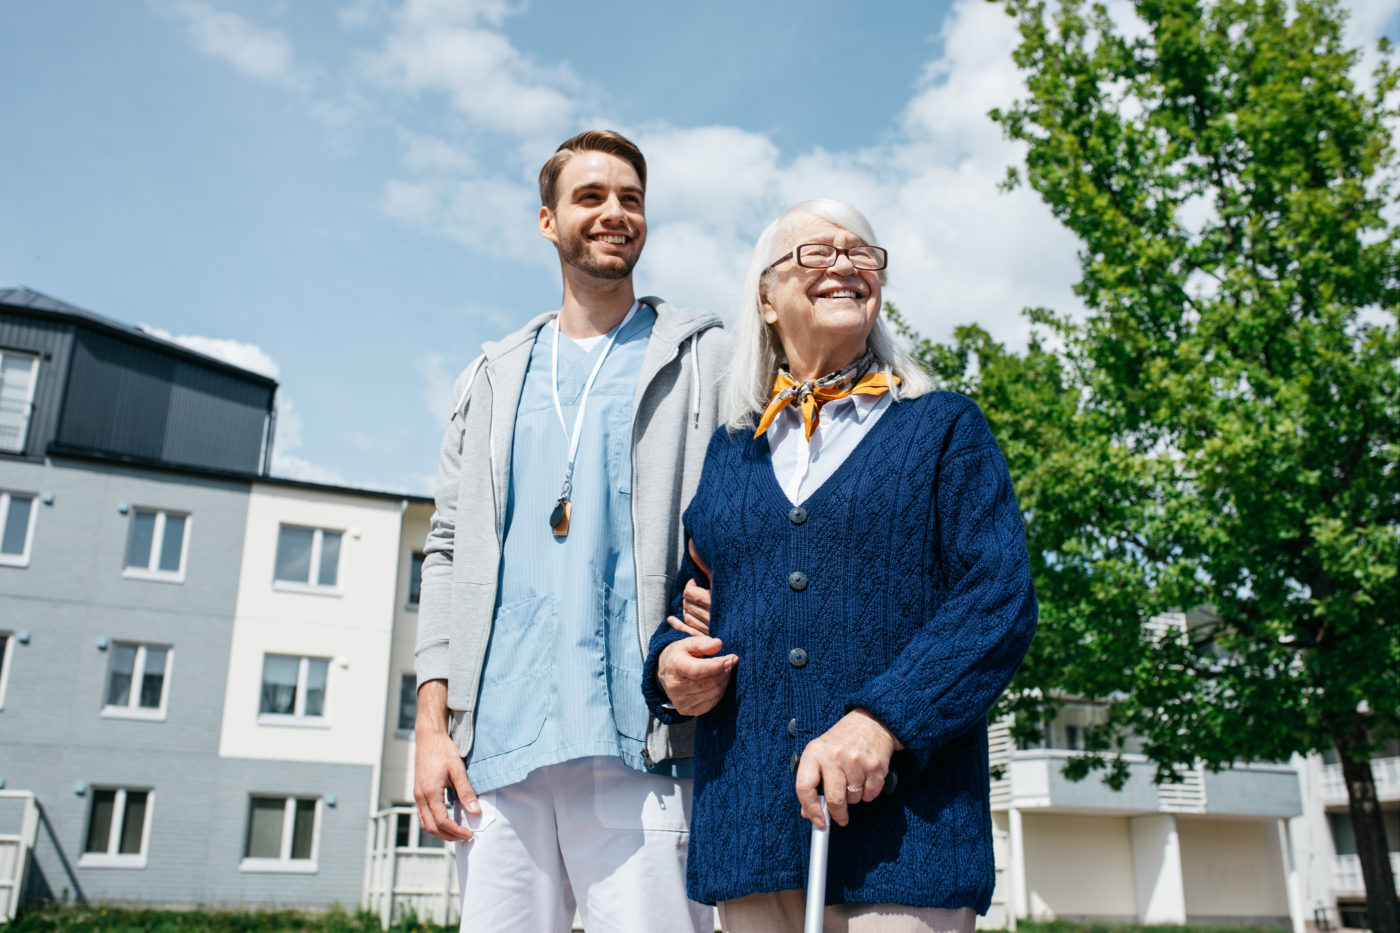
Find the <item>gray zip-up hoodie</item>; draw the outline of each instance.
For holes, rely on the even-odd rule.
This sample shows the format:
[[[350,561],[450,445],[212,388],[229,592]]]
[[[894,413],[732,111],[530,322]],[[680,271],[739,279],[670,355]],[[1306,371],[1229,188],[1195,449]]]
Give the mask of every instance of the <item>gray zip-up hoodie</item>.
[[[483,344],[483,354],[459,376],[454,387],[455,407],[442,444],[436,490],[436,508],[424,548],[416,655],[418,683],[446,678],[452,735],[464,758],[470,755],[482,669],[494,619],[503,535],[503,511],[510,475],[515,415],[536,333],[552,316],[545,313],[498,342]],[[639,655],[644,659],[651,635],[667,614],[669,590],[685,549],[680,517],[698,485],[708,440],[721,422],[721,388],[733,345],[717,316],[644,297],[658,313],[636,387],[632,428],[632,515]],[[692,723],[670,726],[649,720],[643,757],[650,763],[692,755]]]

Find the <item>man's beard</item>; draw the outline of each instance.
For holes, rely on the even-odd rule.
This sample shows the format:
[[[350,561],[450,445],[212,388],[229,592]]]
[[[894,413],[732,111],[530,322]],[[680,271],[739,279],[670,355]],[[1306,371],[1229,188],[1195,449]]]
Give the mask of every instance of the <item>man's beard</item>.
[[[571,235],[561,238],[560,244],[561,258],[567,264],[595,278],[608,279],[623,279],[630,275],[639,257],[639,253],[629,257],[614,256],[596,257],[589,248],[589,240],[584,237]]]

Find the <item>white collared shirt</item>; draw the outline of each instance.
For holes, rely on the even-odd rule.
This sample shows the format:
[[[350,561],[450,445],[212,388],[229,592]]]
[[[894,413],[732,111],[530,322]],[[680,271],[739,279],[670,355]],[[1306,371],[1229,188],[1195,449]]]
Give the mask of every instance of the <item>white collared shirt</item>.
[[[830,478],[892,403],[891,392],[878,395],[850,395],[824,404],[810,440],[805,439],[800,405],[795,401],[781,411],[767,432],[775,476],[786,495],[793,504],[800,504]]]

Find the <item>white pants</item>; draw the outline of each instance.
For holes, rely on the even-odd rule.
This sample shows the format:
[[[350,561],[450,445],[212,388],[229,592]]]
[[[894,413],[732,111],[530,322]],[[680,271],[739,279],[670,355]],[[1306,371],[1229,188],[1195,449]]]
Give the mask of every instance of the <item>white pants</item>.
[[[686,899],[685,869],[692,781],[635,772],[613,757],[589,757],[534,770],[521,782],[479,795],[482,813],[477,817],[458,808],[454,816],[474,832],[472,841],[455,845],[462,901],[461,926],[462,933],[561,933],[570,929],[576,907],[588,933],[708,933],[713,930],[713,910]]]

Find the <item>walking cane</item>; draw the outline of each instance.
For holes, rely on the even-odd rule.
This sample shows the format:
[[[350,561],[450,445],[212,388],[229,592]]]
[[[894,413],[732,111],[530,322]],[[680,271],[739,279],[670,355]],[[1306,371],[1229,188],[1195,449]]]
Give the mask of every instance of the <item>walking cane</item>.
[[[806,892],[806,909],[804,927],[804,933],[822,933],[824,908],[830,820],[824,796],[818,798],[821,805],[823,820],[822,828],[812,828],[808,876]]]

